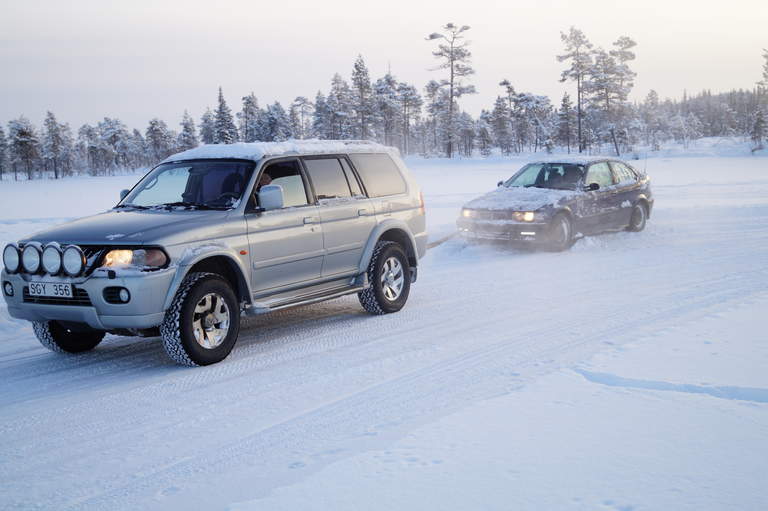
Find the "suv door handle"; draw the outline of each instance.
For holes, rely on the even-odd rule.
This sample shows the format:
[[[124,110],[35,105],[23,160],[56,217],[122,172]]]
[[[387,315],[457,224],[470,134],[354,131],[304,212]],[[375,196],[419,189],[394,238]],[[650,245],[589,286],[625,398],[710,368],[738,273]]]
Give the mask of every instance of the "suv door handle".
[[[368,209],[362,208],[363,209],[358,209],[358,216],[366,216],[370,213],[368,213]]]
[[[318,223],[318,218],[316,217],[304,217],[303,219],[303,223],[306,224],[311,224]]]

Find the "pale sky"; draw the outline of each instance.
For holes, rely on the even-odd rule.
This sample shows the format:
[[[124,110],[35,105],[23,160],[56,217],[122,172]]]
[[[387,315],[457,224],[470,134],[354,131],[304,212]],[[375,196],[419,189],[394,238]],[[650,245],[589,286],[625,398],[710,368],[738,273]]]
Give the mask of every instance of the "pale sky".
[[[286,107],[298,94],[313,98],[318,89],[327,91],[334,71],[348,79],[356,56],[362,53],[374,80],[386,73],[389,65],[396,78],[413,83],[421,90],[428,80],[441,78],[430,52],[434,44],[423,39],[448,21],[472,26],[468,33],[476,73],[471,80],[479,94],[462,98],[461,106],[474,115],[493,105],[501,78],[509,78],[517,90],[549,95],[555,103],[573,86],[558,81],[562,65],[554,57],[563,50],[559,34],[573,25],[583,30],[594,45],[608,47],[621,35],[628,35],[638,42],[633,68],[638,74],[632,99],[641,99],[652,88],[663,97],[681,97],[684,88],[693,93],[705,88],[714,92],[751,87],[761,78],[762,48],[768,48],[768,4],[765,0],[699,1],[680,0],[620,2],[597,0],[490,1],[486,0],[441,1],[389,0],[375,2],[340,0],[199,1],[195,0],[60,0],[0,0],[0,124],[23,113],[39,126],[48,108],[76,129],[84,122],[94,123],[105,116],[117,117],[143,131],[149,118],[159,116],[176,129],[184,108],[198,120],[206,106],[214,106],[219,84],[233,110],[239,110],[240,98],[253,90],[262,105],[278,100]]]

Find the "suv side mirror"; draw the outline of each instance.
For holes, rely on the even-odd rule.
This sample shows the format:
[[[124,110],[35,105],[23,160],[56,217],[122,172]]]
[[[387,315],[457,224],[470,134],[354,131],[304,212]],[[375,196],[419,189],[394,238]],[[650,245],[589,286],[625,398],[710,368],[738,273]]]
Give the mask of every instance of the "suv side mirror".
[[[120,191],[120,199],[121,201],[129,194],[130,190],[126,189],[124,189]]]
[[[284,207],[284,198],[282,185],[266,185],[261,187],[260,191],[258,193],[259,204],[263,210],[267,211],[270,210],[279,209]]]
[[[585,187],[585,191],[596,191],[600,189],[600,185],[597,183],[593,183],[595,182],[591,183]]]

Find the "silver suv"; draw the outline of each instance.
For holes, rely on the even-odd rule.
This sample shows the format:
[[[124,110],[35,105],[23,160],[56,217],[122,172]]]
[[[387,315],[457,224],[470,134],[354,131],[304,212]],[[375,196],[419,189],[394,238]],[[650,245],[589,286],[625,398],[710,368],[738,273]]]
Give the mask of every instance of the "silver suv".
[[[121,335],[160,336],[170,358],[183,365],[208,365],[225,359],[238,338],[241,314],[259,314],[357,293],[362,306],[372,314],[393,313],[404,307],[427,243],[424,204],[419,188],[395,150],[367,142],[297,141],[293,142],[203,146],[171,156],[144,176],[132,190],[123,190],[120,202],[112,210],[58,226],[3,248],[2,287],[10,316],[33,322],[35,334],[42,344],[53,351],[74,353],[93,349],[108,332]]]

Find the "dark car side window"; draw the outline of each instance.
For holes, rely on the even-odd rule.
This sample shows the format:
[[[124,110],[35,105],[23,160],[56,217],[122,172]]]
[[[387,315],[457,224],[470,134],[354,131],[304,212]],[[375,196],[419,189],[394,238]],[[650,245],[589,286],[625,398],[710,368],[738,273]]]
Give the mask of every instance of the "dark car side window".
[[[352,196],[350,187],[340,162],[338,158],[305,158],[304,161],[308,174],[313,186],[317,199],[343,198]]]
[[[378,197],[401,194],[407,192],[407,186],[396,164],[389,155],[381,153],[375,154],[351,154],[349,155],[367,190],[370,197]]]
[[[591,165],[589,168],[587,173],[586,184],[597,183],[601,188],[605,188],[614,185],[613,176],[607,162],[600,162]]]
[[[633,171],[627,166],[620,162],[611,162],[611,166],[612,166],[618,182],[620,184],[629,184],[633,183],[637,181],[637,177]]]

